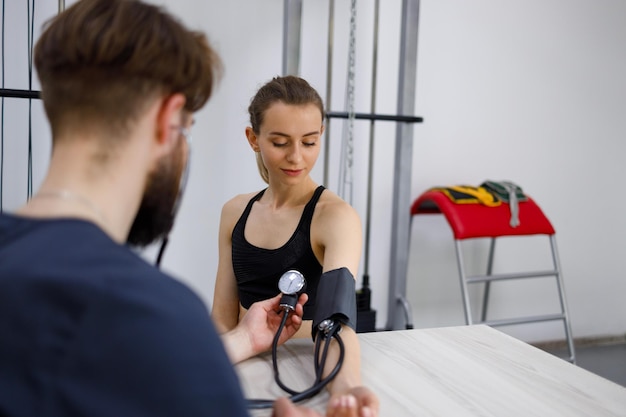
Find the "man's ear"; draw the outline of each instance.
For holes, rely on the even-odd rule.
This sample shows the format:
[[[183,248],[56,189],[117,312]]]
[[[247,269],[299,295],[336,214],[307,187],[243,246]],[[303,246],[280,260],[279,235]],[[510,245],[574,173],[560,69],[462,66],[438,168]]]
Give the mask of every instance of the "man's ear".
[[[246,127],[245,133],[249,143],[254,152],[260,152],[260,149],[258,143],[258,138],[251,127]]]
[[[164,147],[163,148],[164,153],[168,153],[170,149],[174,147],[178,139],[178,135],[173,133],[173,128],[180,127],[183,122],[183,111],[186,100],[182,94],[177,93],[162,98],[161,105],[157,115],[156,126],[156,139],[159,145]]]

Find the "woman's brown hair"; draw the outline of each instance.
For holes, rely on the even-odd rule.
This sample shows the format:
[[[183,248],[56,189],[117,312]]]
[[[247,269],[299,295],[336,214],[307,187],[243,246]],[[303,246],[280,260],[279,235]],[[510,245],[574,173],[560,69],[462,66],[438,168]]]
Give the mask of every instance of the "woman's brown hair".
[[[260,134],[260,128],[263,122],[265,113],[270,106],[275,103],[280,101],[288,105],[301,105],[314,104],[320,111],[323,120],[325,116],[323,101],[316,90],[305,80],[299,77],[289,75],[274,78],[261,87],[252,99],[248,109],[252,129],[256,134]],[[268,171],[263,162],[259,152],[256,155],[257,167],[262,178],[267,184],[269,181]]]

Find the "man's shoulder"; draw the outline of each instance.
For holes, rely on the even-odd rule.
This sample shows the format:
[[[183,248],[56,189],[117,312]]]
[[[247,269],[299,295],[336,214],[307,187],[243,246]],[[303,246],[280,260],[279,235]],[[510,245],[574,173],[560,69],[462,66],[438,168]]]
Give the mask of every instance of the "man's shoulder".
[[[21,281],[21,285],[44,285],[62,288],[64,292],[78,291],[86,297],[131,297],[136,293],[141,294],[137,301],[147,302],[153,297],[156,304],[163,299],[193,299],[192,304],[200,302],[198,297],[185,285],[151,265],[137,253],[129,248],[114,241],[95,225],[88,222],[73,219],[39,220],[2,216],[0,220],[0,275],[10,280]]]
[[[42,363],[40,371],[46,375],[46,387],[66,398],[90,392],[90,401],[80,401],[85,416],[96,410],[107,409],[109,415],[130,415],[132,410],[152,410],[151,415],[242,415],[242,397],[234,374],[220,340],[212,325],[206,305],[189,287],[144,261],[141,257],[124,246],[109,240],[94,226],[79,224],[64,225],[54,222],[19,222],[26,229],[18,230],[14,221],[2,219],[0,223],[0,236],[11,236],[11,242],[0,245],[0,318],[0,338],[7,341],[0,349],[12,363]],[[24,381],[24,375],[15,368],[15,373],[9,372],[14,389],[26,398],[39,398]],[[9,337],[11,323],[21,323],[20,332]],[[0,357],[0,367],[6,365]]]

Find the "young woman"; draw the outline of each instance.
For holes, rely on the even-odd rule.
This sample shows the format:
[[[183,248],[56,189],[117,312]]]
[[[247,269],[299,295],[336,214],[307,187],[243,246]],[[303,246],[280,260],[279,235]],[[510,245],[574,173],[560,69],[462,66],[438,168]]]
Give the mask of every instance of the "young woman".
[[[268,186],[260,192],[236,196],[225,204],[222,210],[219,235],[219,261],[213,303],[212,316],[219,330],[225,332],[234,328],[243,317],[253,302],[273,297],[278,293],[278,280],[285,271],[292,269],[300,271],[306,277],[309,300],[304,307],[303,323],[296,336],[310,337],[317,286],[324,273],[342,268],[356,278],[361,252],[362,234],[359,216],[353,208],[334,193],[315,183],[310,174],[319,155],[323,132],[324,108],[319,94],[303,79],[293,76],[275,77],[259,89],[248,108],[251,126],[247,127],[245,133],[252,150],[256,153],[257,163],[261,176]],[[373,416],[378,415],[378,399],[369,389],[361,385],[359,344],[355,331],[345,325],[341,334],[345,344],[346,353],[342,369],[328,387],[331,395],[328,411],[330,416],[338,409],[346,410],[353,409],[352,415]],[[336,362],[338,347],[333,345],[327,373]]]

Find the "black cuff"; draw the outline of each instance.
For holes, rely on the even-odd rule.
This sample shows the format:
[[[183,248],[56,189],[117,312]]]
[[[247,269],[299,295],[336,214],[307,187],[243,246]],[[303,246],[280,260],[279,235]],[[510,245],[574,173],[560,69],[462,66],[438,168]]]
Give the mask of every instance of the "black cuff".
[[[318,330],[318,325],[326,319],[330,319],[352,328],[356,330],[356,320],[357,316],[356,307],[356,299],[355,280],[351,272],[347,268],[343,267],[322,274],[317,289],[316,302],[313,321],[312,336],[314,341]]]

